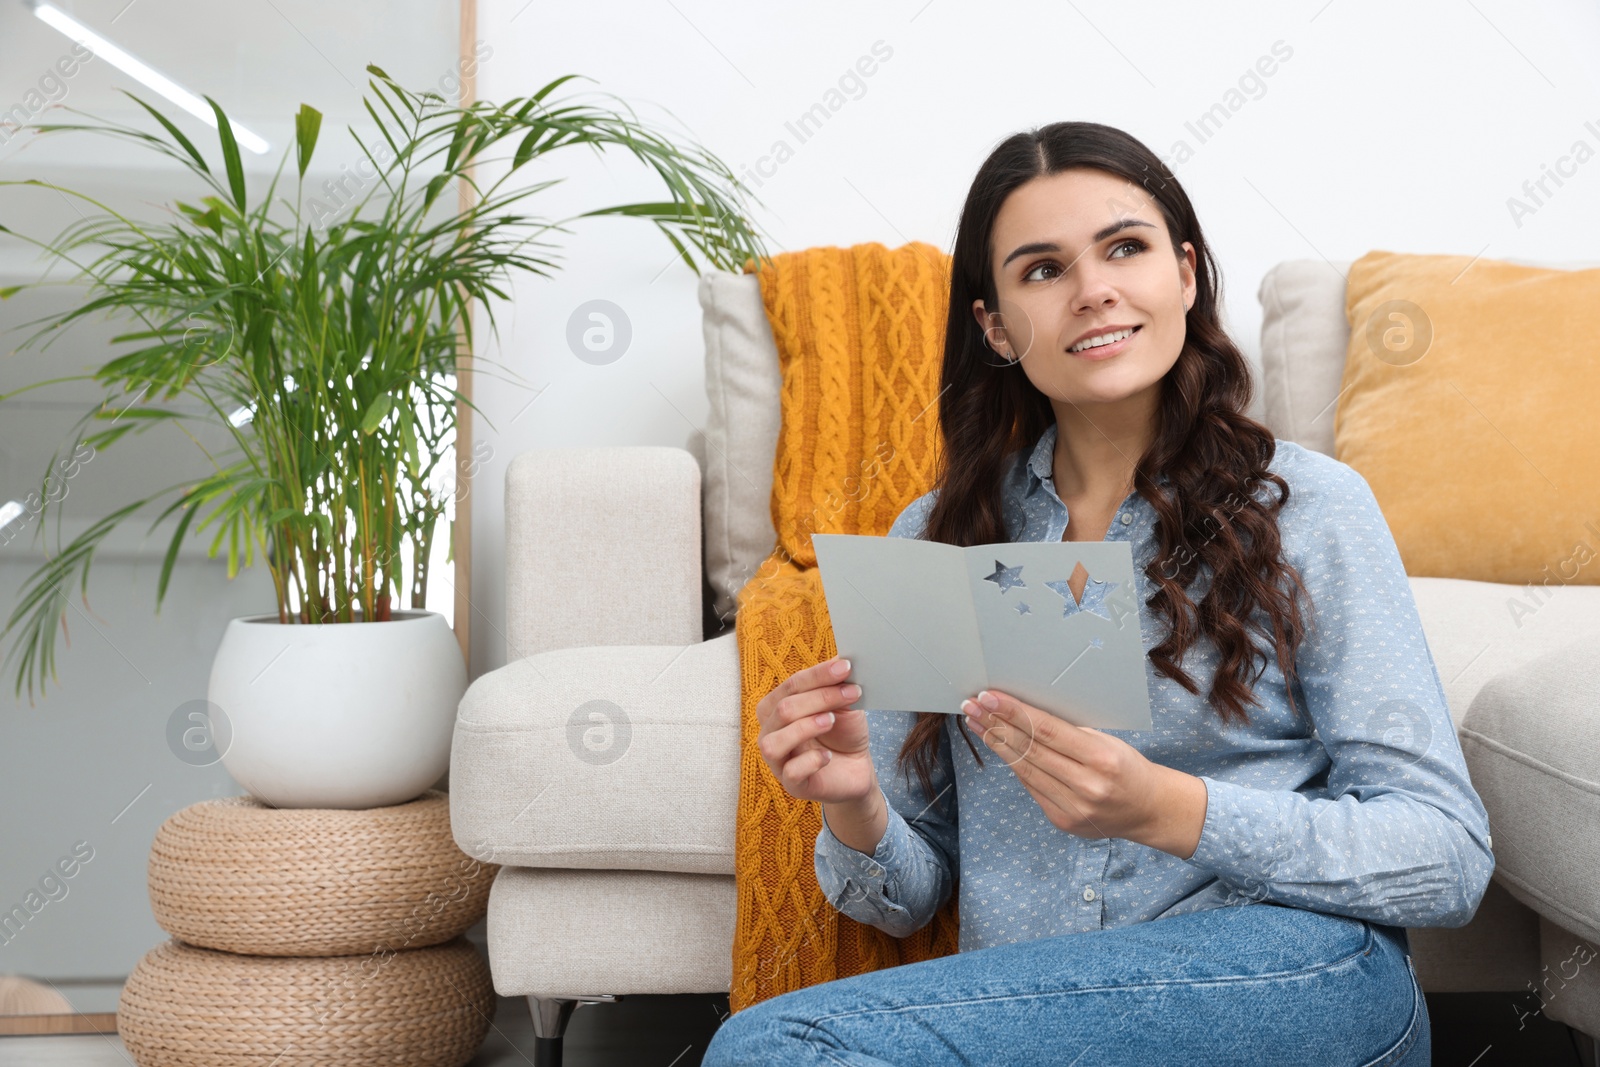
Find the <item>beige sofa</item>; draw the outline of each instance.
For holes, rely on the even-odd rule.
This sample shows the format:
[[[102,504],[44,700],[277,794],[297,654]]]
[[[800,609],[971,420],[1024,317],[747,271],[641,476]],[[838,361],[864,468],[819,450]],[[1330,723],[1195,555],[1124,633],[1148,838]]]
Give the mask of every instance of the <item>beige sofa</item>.
[[[507,470],[505,545],[508,664],[475,680],[460,705],[449,774],[454,837],[468,853],[503,864],[491,892],[486,929],[496,991],[530,998],[541,1062],[557,1062],[562,1031],[574,1007],[627,995],[726,991],[730,986],[741,681],[732,620],[734,596],[776,543],[768,506],[780,412],[776,353],[754,276],[706,273],[701,281],[710,419],[686,448],[632,447],[537,450],[518,456]],[[1600,960],[1591,964],[1600,929],[1600,586],[1554,587],[1534,615],[1516,626],[1505,603],[1528,592],[1503,584],[1416,577],[1413,588],[1473,780],[1489,812],[1498,867],[1479,911],[1463,928],[1411,930],[1414,964],[1426,991],[1539,991],[1547,1017],[1600,1035]],[[1334,410],[1348,335],[1341,265],[1317,260],[1280,263],[1261,282],[1263,419],[1278,437],[1332,454]]]

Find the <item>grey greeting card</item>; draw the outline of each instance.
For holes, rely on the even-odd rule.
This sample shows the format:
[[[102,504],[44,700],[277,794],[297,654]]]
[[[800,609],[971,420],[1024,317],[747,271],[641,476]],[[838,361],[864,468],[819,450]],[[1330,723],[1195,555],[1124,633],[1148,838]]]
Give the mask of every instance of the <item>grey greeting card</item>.
[[[1151,730],[1150,702],[1131,549],[1129,542],[1019,542],[961,547],[918,539],[815,533],[812,538],[839,655],[852,661],[851,679],[863,688],[855,707],[960,714],[962,702],[986,688],[1000,690],[1078,726],[1124,730]],[[1072,578],[1080,563],[1086,572],[1081,601],[1074,595]]]

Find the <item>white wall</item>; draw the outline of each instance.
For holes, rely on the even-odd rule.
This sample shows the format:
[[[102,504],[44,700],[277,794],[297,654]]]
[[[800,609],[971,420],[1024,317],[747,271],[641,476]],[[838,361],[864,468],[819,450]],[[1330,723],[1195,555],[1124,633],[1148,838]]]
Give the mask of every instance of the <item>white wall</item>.
[[[527,0],[482,0],[478,33],[495,51],[478,75],[482,98],[521,96],[572,70],[630,101],[643,118],[672,125],[664,106],[737,174],[753,171],[777,252],[819,245],[924,240],[949,250],[960,205],[977,167],[998,140],[1020,129],[1073,118],[1125,128],[1172,162],[1220,262],[1230,330],[1252,361],[1259,359],[1259,280],[1274,263],[1288,259],[1352,260],[1372,249],[1572,262],[1591,259],[1600,224],[1600,159],[1589,160],[1518,224],[1506,204],[1581,140],[1600,151],[1600,9],[1583,2],[1313,0],[1227,4],[997,2],[980,7],[951,0],[916,0],[872,6],[828,0],[782,10],[720,0],[525,6]],[[519,280],[492,356],[533,383],[522,390],[486,382],[477,395],[496,427],[479,426],[490,457],[475,486],[473,676],[506,662],[503,618],[502,493],[506,464],[522,450],[552,446],[654,444],[678,446],[707,416],[695,279],[652,226],[607,219],[574,223],[563,274]],[[528,178],[569,177],[543,196],[543,212],[560,217],[661,192],[632,157],[567,149]],[[624,357],[599,368],[575,358],[564,342],[567,319],[581,303],[602,297],[623,307],[634,333]],[[893,54],[837,102],[829,121],[803,144],[785,125],[828,95],[878,41]],[[1291,53],[1267,79],[1231,100],[1226,96],[1277,42]],[[1203,143],[1187,126],[1220,101],[1237,109]],[[793,157],[755,173],[781,140]],[[1179,163],[1180,140],[1193,154]]]

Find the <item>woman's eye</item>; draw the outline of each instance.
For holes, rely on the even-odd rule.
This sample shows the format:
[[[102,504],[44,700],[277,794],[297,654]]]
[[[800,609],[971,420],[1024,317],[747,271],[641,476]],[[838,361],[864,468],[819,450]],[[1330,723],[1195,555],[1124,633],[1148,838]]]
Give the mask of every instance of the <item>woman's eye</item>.
[[[1132,254],[1137,254],[1147,249],[1148,245],[1142,240],[1135,238],[1127,238],[1113,247],[1111,258],[1129,258],[1129,256],[1116,254],[1125,248],[1132,248]],[[1025,282],[1036,280],[1035,276],[1038,271],[1048,268],[1056,271],[1059,278],[1060,266],[1052,261],[1045,261],[1034,266],[1021,278]]]

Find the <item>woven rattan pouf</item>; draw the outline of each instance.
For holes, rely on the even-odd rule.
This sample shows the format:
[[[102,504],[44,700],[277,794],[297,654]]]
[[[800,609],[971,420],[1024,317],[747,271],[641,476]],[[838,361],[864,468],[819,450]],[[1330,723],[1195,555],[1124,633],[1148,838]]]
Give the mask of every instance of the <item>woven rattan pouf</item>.
[[[433,789],[409,803],[374,809],[275,809],[250,796],[197,803],[171,816],[157,832],[148,863],[152,914],[173,939],[147,953],[124,985],[117,1016],[119,1034],[139,1067],[265,1067],[460,1067],[474,1056],[491,1022],[496,1005],[489,970],[479,951],[461,935],[486,913],[488,891],[498,867],[463,854],[450,833],[448,795]]]
[[[160,927],[187,944],[244,954],[286,956],[329,956],[423,947],[456,938],[485,915],[490,886],[498,867],[469,857],[455,844],[450,831],[448,794],[432,789],[412,802],[370,810],[275,809],[248,795],[205,801],[176,812],[159,828],[150,852],[148,875],[151,909]]]
[[[117,1016],[118,1033],[139,1067],[245,1067],[291,1067],[462,1067],[481,1046],[493,1016],[494,998],[488,969],[476,947],[462,937],[442,945],[385,954],[313,958],[247,956],[167,942],[150,951],[135,968],[122,989]]]

